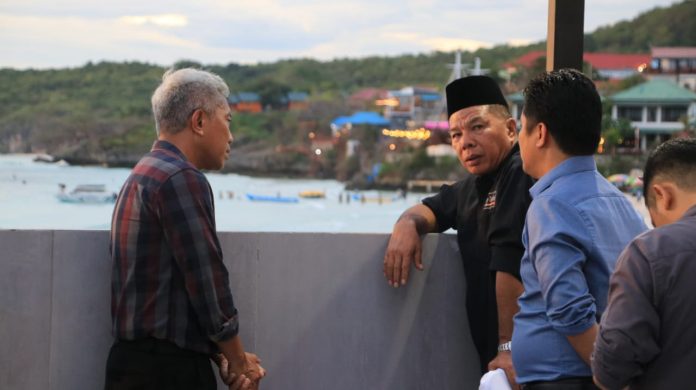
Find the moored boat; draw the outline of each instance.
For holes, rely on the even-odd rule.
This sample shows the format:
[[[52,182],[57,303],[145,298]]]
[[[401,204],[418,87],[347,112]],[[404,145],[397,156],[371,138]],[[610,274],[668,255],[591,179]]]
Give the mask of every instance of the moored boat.
[[[67,193],[65,191],[65,185],[60,184],[61,192],[56,196],[61,202],[68,203],[80,203],[93,204],[114,203],[116,199],[117,195],[115,192],[107,191],[105,186],[100,184],[88,184],[76,186],[71,192]]]
[[[253,201],[278,202],[276,203],[296,203],[300,200],[296,197],[285,197],[278,195],[277,196],[253,194],[247,193],[246,196],[248,200]]]
[[[301,198],[314,199],[322,199],[326,197],[326,195],[324,191],[311,190],[306,190],[308,191],[302,191],[297,195]]]

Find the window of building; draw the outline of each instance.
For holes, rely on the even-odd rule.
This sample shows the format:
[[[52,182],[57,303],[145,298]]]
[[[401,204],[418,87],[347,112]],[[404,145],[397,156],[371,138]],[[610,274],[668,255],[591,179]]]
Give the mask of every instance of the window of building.
[[[638,106],[619,106],[618,109],[618,119],[626,119],[635,122],[642,122],[642,107]]]
[[[682,117],[687,115],[687,106],[664,106],[662,109],[662,122],[675,122],[679,121]]]
[[[657,107],[649,107],[651,106],[647,107],[647,122],[656,122],[657,120]]]
[[[673,66],[672,61],[669,60],[671,59],[662,59],[660,60],[661,62],[660,67],[662,70],[663,71],[671,71],[673,70]]]

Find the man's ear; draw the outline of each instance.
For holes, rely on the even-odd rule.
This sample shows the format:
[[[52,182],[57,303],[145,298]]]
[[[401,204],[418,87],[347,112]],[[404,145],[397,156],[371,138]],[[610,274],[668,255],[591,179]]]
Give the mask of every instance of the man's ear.
[[[656,209],[663,212],[672,210],[675,206],[675,190],[674,185],[670,183],[656,183],[651,186],[653,191],[655,195]]]
[[[514,139],[517,134],[517,125],[516,120],[512,118],[508,118],[505,124],[508,131],[508,135]]]
[[[203,129],[204,125],[205,117],[204,112],[201,108],[194,110],[190,118],[190,122],[191,128],[194,132],[199,135],[203,135],[204,133]]]
[[[543,122],[538,122],[534,127],[532,132],[532,136],[535,141],[535,145],[537,148],[541,148],[547,145],[550,141],[550,134],[547,127]]]

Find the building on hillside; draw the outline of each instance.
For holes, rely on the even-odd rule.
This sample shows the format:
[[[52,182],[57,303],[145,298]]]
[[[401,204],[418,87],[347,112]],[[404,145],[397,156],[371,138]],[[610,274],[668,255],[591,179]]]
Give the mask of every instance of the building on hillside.
[[[385,117],[390,120],[391,128],[396,129],[407,129],[412,128],[418,124],[430,119],[439,119],[444,109],[443,97],[436,90],[411,86],[396,90],[389,91],[386,99],[382,104],[385,108]]]
[[[236,112],[253,113],[258,113],[262,111],[262,107],[260,97],[258,94],[251,92],[240,92],[238,93],[231,93],[228,97],[228,103],[231,110]]]
[[[309,100],[309,95],[304,92],[292,91],[287,94],[287,110],[303,110],[307,109]]]
[[[670,80],[679,85],[692,90],[696,90],[696,47],[653,47],[651,51],[652,57],[648,71],[648,77],[652,79]]]
[[[376,88],[364,88],[359,90],[358,90],[350,95],[347,100],[348,108],[352,110],[370,110],[374,109],[376,105],[384,102],[388,95],[388,90]]]
[[[517,121],[518,127],[520,124],[522,110],[524,103],[524,97],[521,91],[513,94],[507,95],[506,98],[509,104],[510,113]]]
[[[513,74],[518,72],[523,69],[527,69],[532,68],[539,59],[540,58],[546,56],[546,51],[537,50],[528,52],[521,56],[503,65],[503,69],[505,69],[508,73]]]
[[[608,53],[583,53],[583,60],[589,64],[597,73],[600,77],[612,80],[616,80],[623,79],[643,72],[649,65],[651,57],[649,54],[630,54]],[[531,51],[516,59],[504,65],[509,73],[514,73],[520,70],[520,68],[531,68],[542,57],[546,55],[546,51]]]
[[[696,117],[696,93],[682,87],[670,81],[654,79],[618,93],[610,97],[612,104],[612,119],[627,119],[636,130],[636,134],[640,139],[640,147],[644,152],[650,142],[659,142],[685,129],[684,119],[692,122]]]
[[[337,141],[335,137],[324,135],[318,134],[310,137],[310,150],[317,155],[333,150]],[[321,152],[317,152],[318,149]]]
[[[620,80],[642,73],[648,68],[651,56],[647,54],[627,54],[605,53],[584,53],[583,58],[597,73],[602,78],[612,80]]]

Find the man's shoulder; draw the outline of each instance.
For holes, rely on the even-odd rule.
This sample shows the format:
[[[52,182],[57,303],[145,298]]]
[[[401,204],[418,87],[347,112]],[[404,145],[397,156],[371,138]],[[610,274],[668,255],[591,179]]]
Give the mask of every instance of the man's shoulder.
[[[618,189],[610,183],[596,170],[590,170],[570,173],[559,177],[545,190],[541,193],[539,197],[552,197],[556,199],[560,199],[569,203],[578,205],[587,200],[602,197],[618,197],[624,201],[625,197]]]
[[[128,182],[137,183],[141,190],[154,194],[160,192],[168,182],[171,186],[178,187],[175,182],[192,183],[202,183],[207,181],[203,173],[187,161],[157,151],[153,151],[142,157],[131,172]]]
[[[498,187],[508,184],[526,192],[531,188],[535,181],[523,170],[523,166],[519,151],[515,151],[498,171],[497,177]]]
[[[647,260],[651,261],[655,261],[659,259],[669,259],[675,256],[686,253],[692,253],[696,256],[696,240],[694,240],[694,231],[696,231],[696,217],[683,219],[671,224],[647,231],[636,237],[631,245],[642,253]]]
[[[161,184],[166,182],[175,176],[187,176],[200,177],[204,175],[190,163],[182,159],[157,150],[155,150],[144,156],[133,169],[132,175],[142,181],[154,184]]]

